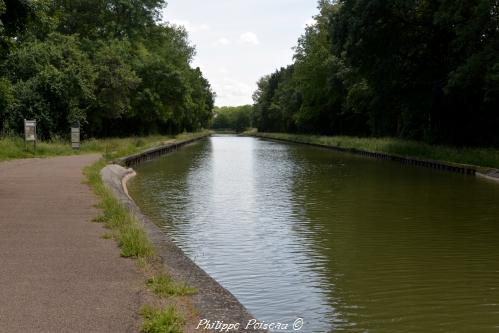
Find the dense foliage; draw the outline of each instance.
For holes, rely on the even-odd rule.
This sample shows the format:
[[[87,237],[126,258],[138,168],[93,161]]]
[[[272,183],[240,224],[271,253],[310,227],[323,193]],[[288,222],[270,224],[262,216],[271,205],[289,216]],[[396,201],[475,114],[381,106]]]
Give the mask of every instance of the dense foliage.
[[[215,107],[214,112],[214,117],[213,121],[212,128],[218,130],[230,130],[238,132],[242,132],[250,128],[252,124],[251,121],[253,109],[252,105],[243,105],[245,106],[229,107]]]
[[[315,24],[307,27],[296,48],[294,64],[262,78],[254,95],[255,107],[254,117],[255,125],[262,131],[281,131],[336,135],[387,136],[454,144],[499,145],[499,6],[499,0],[321,0]]]
[[[159,12],[167,4],[162,0],[74,0],[70,1],[54,0],[0,0],[0,133],[21,133],[24,118],[37,119],[39,135],[44,138],[67,135],[71,123],[78,121],[82,124],[83,133],[88,136],[118,136],[157,133],[169,134],[197,130],[208,126],[212,116],[214,93],[199,69],[189,66],[195,51],[189,43],[186,29],[172,25],[159,23]]]

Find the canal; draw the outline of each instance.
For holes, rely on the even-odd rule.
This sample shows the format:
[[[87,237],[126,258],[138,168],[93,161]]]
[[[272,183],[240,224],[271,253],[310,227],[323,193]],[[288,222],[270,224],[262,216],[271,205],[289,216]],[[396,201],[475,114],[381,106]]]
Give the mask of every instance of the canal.
[[[130,192],[139,206],[188,256],[232,293],[261,321],[292,323],[299,317],[306,322],[301,332],[498,332],[499,326],[499,186],[473,177],[375,160],[308,146],[281,143],[246,137],[219,136],[207,139],[169,155],[137,167],[138,175],[129,185]]]

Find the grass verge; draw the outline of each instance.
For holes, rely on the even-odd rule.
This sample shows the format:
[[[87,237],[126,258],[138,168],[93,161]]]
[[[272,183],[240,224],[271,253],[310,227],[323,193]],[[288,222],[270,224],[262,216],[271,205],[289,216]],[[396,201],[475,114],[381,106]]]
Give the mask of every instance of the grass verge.
[[[32,144],[28,144],[27,150],[24,141],[21,137],[8,137],[0,138],[0,161],[4,160],[15,159],[39,157],[63,156],[87,153],[102,153],[106,160],[133,154],[143,150],[177,140],[184,140],[200,136],[207,135],[208,131],[196,133],[185,133],[175,136],[165,136],[157,135],[141,137],[119,138],[91,139],[82,141],[81,150],[73,150],[69,142],[58,139],[42,142],[37,142],[37,148],[34,152]]]
[[[144,269],[146,276],[146,285],[154,294],[161,298],[176,296],[193,295],[197,290],[184,283],[175,281],[164,272],[162,265],[158,265],[153,245],[149,239],[141,223],[114,196],[105,186],[100,176],[100,172],[110,160],[130,154],[158,145],[167,143],[163,140],[158,142],[146,141],[138,143],[132,139],[117,139],[114,143],[114,149],[103,151],[103,158],[92,165],[85,168],[84,172],[87,182],[99,199],[98,207],[102,210],[102,214],[94,220],[104,224],[109,231],[100,237],[107,239],[115,239],[120,249],[122,257],[137,259],[137,264]],[[174,307],[170,306],[162,310],[147,305],[141,312],[144,322],[141,331],[145,333],[173,333],[182,332],[184,321]],[[207,135],[206,132],[190,134],[183,134],[169,140],[181,141]]]
[[[144,322],[140,330],[144,333],[182,333],[182,328],[184,324],[184,320],[177,312],[174,307],[169,307],[165,309],[157,309],[150,306],[146,306],[141,310],[141,314],[144,318]]]
[[[473,165],[481,167],[499,168],[499,149],[493,148],[469,148],[465,147],[461,148],[441,145],[432,145],[420,142],[393,138],[363,138],[343,136],[325,136],[305,135],[282,133],[260,133],[255,131],[246,133],[249,135],[266,138],[290,141],[294,142],[346,148],[351,148],[373,152],[380,152],[397,155],[433,160]]]
[[[173,281],[171,277],[165,274],[161,274],[153,277],[148,280],[146,284],[151,291],[155,294],[160,297],[177,296],[182,296],[191,295],[197,293],[197,289],[189,286],[185,283],[181,282],[181,283]]]
[[[100,170],[106,165],[106,161],[102,159],[98,162],[90,166],[85,168],[84,172],[87,178],[89,184],[100,200],[98,207],[102,209],[102,215],[97,218],[97,221],[104,223],[105,227],[109,229],[108,237],[115,239],[118,243],[123,257],[132,258],[141,258],[146,259],[151,258],[154,254],[154,249],[145,232],[138,221],[127,211],[104,185],[100,176]]]

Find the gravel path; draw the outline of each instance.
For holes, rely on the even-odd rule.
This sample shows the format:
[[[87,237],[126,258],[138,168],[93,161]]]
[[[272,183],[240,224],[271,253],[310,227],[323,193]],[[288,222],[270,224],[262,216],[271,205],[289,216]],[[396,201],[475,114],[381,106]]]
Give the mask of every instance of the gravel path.
[[[82,155],[80,156],[18,160],[0,163],[0,332],[16,333],[69,332],[137,332],[137,314],[141,299],[141,288],[143,277],[133,261],[121,258],[115,242],[99,238],[106,230],[99,224],[90,222],[100,213],[94,206],[97,200],[87,185],[83,184],[82,168],[98,159],[99,155]]]

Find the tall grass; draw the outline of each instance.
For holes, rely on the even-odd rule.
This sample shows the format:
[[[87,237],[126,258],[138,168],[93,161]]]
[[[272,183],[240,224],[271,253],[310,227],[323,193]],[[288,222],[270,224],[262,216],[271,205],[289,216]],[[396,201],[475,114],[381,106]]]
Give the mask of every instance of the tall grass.
[[[304,135],[281,133],[258,133],[252,132],[248,134],[261,137],[296,142],[357,149],[413,157],[417,158],[435,160],[474,165],[482,167],[486,167],[499,168],[499,149],[483,147],[482,148],[462,147],[455,147],[439,145],[432,145],[420,142],[393,138],[365,138],[342,136],[324,136]]]
[[[36,157],[70,155],[76,153],[71,149],[70,145],[58,140],[46,142],[38,142],[36,146],[36,152],[33,147],[33,143],[28,143],[26,146],[23,139],[18,137],[6,137],[0,139],[0,160],[14,159]]]

